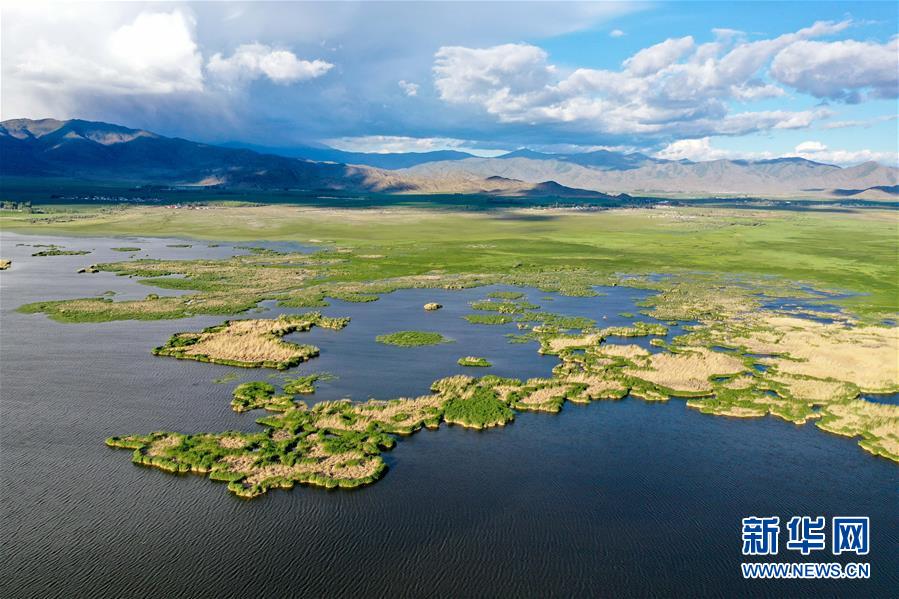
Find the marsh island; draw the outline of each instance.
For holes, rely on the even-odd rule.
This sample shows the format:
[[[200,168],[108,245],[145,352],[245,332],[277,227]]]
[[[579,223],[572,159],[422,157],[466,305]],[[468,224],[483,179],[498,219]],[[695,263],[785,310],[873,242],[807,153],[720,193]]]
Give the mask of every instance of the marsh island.
[[[341,329],[349,323],[348,319],[323,317],[318,311],[305,314],[280,317],[272,320],[256,319],[226,321],[222,324],[207,328],[198,333],[188,332],[174,334],[166,344],[153,350],[154,355],[251,368],[262,367],[284,370],[318,355],[320,349],[311,345],[300,345],[283,341],[282,337],[290,333],[308,331],[314,326],[336,329]]]

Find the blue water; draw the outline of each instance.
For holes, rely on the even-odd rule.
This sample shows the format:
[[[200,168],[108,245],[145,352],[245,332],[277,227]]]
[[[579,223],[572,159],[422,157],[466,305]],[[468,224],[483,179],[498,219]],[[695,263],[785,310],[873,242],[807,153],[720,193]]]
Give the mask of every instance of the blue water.
[[[375,485],[350,492],[298,487],[247,502],[234,497],[220,484],[195,476],[176,476],[130,464],[128,452],[104,447],[107,435],[168,429],[184,431],[257,430],[253,414],[235,414],[228,405],[234,383],[212,385],[211,380],[236,372],[242,380],[265,378],[270,373],[155,357],[149,351],[176,331],[196,330],[223,320],[206,316],[174,321],[66,325],[13,311],[21,303],[45,298],[94,296],[109,288],[123,297],[141,297],[155,290],[123,276],[73,274],[83,264],[128,257],[102,248],[131,244],[123,240],[55,240],[68,248],[97,247],[92,256],[34,258],[20,254],[6,233],[0,234],[0,256],[14,256],[13,270],[0,273],[0,507],[0,597],[468,596],[677,596],[801,596],[890,597],[899,586],[899,523],[895,506],[899,467],[861,451],[856,441],[774,419],[739,420],[702,415],[678,400],[658,404],[633,400],[566,406],[559,415],[522,413],[506,428],[479,432],[449,426],[403,438],[386,457],[390,471]],[[467,371],[454,362],[467,354],[487,356],[496,366],[474,371],[545,377],[555,359],[537,354],[535,344],[509,345],[503,336],[516,328],[470,325],[461,319],[471,300],[483,298],[490,289],[455,291],[403,290],[364,305],[334,301],[324,312],[354,318],[344,331],[315,330],[294,338],[320,345],[323,354],[289,373],[329,371],[339,378],[321,384],[314,399],[384,397],[423,394],[434,377]],[[741,517],[771,514],[785,520],[794,515],[868,515],[872,524],[870,581],[744,581],[739,575]],[[527,289],[528,299],[552,311],[607,319],[601,324],[627,324],[619,312],[639,312],[635,304],[646,292],[621,287],[597,298],[565,298]],[[438,330],[456,341],[415,350],[376,345],[374,335],[401,329]],[[226,248],[163,248],[176,240],[142,240],[143,253],[177,252],[185,258]],[[445,309],[427,314],[420,305],[435,299]],[[825,555],[806,560],[849,562],[853,557]],[[783,551],[778,560],[803,559]]]
[[[892,405],[899,405],[899,393],[894,393],[892,394],[862,394],[861,399],[871,402]]]

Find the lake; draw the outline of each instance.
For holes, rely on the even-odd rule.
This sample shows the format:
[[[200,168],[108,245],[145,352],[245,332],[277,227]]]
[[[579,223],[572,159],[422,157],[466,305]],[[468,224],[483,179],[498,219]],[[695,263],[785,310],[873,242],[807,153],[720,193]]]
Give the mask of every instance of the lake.
[[[130,258],[109,248],[137,245],[136,257],[219,258],[245,251],[232,244],[162,239],[61,238],[0,234],[0,257],[13,259],[13,269],[0,273],[0,463],[2,518],[0,597],[315,596],[736,596],[759,595],[888,597],[899,587],[899,520],[897,510],[899,467],[862,451],[854,441],[772,418],[738,420],[702,415],[679,400],[653,404],[633,399],[566,406],[556,415],[521,413],[510,426],[481,432],[449,426],[400,439],[395,449],[384,454],[390,469],[380,482],[351,492],[298,486],[250,501],[234,498],[223,485],[197,476],[177,476],[131,464],[129,453],[104,447],[106,436],[168,429],[186,432],[259,429],[253,421],[259,412],[236,414],[229,407],[232,388],[241,381],[265,379],[273,372],[154,357],[149,352],[176,331],[197,330],[224,320],[216,315],[169,321],[62,324],[14,311],[22,302],[96,295],[111,289],[117,299],[140,298],[159,290],[110,273],[75,274],[80,266]],[[424,394],[433,379],[460,372],[523,377],[548,376],[556,359],[538,354],[536,343],[510,344],[504,334],[517,332],[514,326],[471,325],[462,319],[470,303],[501,287],[457,291],[405,290],[360,305],[333,300],[323,313],[353,318],[342,332],[317,328],[289,339],[321,347],[321,355],[285,374],[329,372],[337,378],[322,382],[310,400],[386,398]],[[749,515],[871,516],[871,550],[866,558],[781,552],[778,561],[870,561],[873,576],[867,581],[743,581],[740,572],[740,519]],[[526,298],[548,311],[594,318],[606,326],[628,324],[648,291],[616,286],[593,298],[570,298],[528,289]],[[436,330],[454,341],[418,349],[375,344],[375,335],[406,329]],[[93,250],[91,255],[31,257],[37,249],[20,243]],[[464,355],[485,356],[495,365],[488,369],[466,369],[455,364]],[[257,315],[298,312],[265,304]],[[443,310],[425,313],[420,306],[429,301],[441,302]],[[235,381],[216,384],[212,381],[236,373]]]

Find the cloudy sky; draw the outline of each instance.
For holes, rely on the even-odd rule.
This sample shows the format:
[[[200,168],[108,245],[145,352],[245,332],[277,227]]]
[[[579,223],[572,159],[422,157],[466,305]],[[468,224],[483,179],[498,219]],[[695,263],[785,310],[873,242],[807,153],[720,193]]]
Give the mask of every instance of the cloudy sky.
[[[80,118],[110,122],[213,143],[237,140],[267,146],[290,146],[319,143],[360,151],[421,151],[456,147],[485,155],[525,147],[546,151],[574,151],[604,148],[641,151],[666,158],[704,159],[793,155],[846,164],[874,160],[897,163],[897,12],[893,2],[577,3],[500,2],[158,3],[30,3],[2,3],[1,118]]]

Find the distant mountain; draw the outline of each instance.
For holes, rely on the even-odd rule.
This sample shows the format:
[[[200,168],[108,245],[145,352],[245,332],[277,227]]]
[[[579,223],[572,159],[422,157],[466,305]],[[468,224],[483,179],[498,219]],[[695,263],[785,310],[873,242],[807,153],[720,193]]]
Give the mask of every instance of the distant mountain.
[[[663,160],[649,157],[640,153],[624,153],[602,150],[582,153],[554,154],[541,153],[527,149],[521,149],[496,157],[500,159],[524,158],[536,160],[553,160],[572,163],[604,170],[627,170],[634,169],[647,164],[670,162]]]
[[[849,189],[889,188],[899,183],[899,169],[870,162],[846,168],[795,158],[755,161],[737,161],[719,160],[704,162],[678,162],[649,159],[638,165],[639,157],[632,158],[633,163],[626,168],[596,167],[571,161],[558,159],[550,155],[535,157],[535,153],[529,151],[512,157],[474,158],[456,161],[426,163],[396,173],[419,179],[462,181],[497,176],[534,183],[551,180],[568,187],[607,193],[645,195],[723,195],[789,197],[841,197],[834,190]],[[883,189],[879,192],[887,195],[889,200],[889,192]]]
[[[99,180],[180,185],[305,189],[362,190],[395,192],[408,190],[409,186],[399,178],[383,171],[330,163],[314,162],[258,153],[250,150],[214,146],[109,124],[79,120],[61,121],[50,119],[36,120],[20,119],[0,122],[0,175],[67,177],[86,180]]]
[[[361,165],[390,170],[406,168],[430,162],[458,160],[475,157],[474,155],[464,152],[449,150],[422,152],[394,153],[376,153],[348,152],[324,146],[269,147],[237,142],[228,142],[223,147],[247,149],[262,153],[322,162],[333,162],[352,165]]]
[[[478,193],[523,196],[583,197],[604,198],[603,193],[573,189],[541,181],[533,183],[521,181],[486,181],[482,178],[450,181],[433,181],[396,171],[330,161],[317,161],[257,152],[249,149],[210,145],[105,123],[76,120],[65,121],[17,119],[0,122],[0,176],[42,177],[62,177],[81,180],[179,186],[401,193]],[[394,160],[396,164],[416,164],[416,155],[375,155]],[[354,154],[315,147],[324,156],[345,158]],[[445,164],[458,157],[458,152],[434,152]]]
[[[146,183],[181,186],[400,193],[471,193],[572,198],[607,198],[609,194],[684,196],[721,196],[844,198],[891,200],[898,199],[899,169],[870,162],[845,169],[796,157],[765,160],[665,161],[637,153],[624,154],[602,150],[580,154],[548,154],[522,149],[494,158],[481,158],[454,151],[396,154],[349,153],[325,147],[282,149],[215,146],[100,122],[19,119],[0,122],[0,176],[63,177],[91,181]]]

